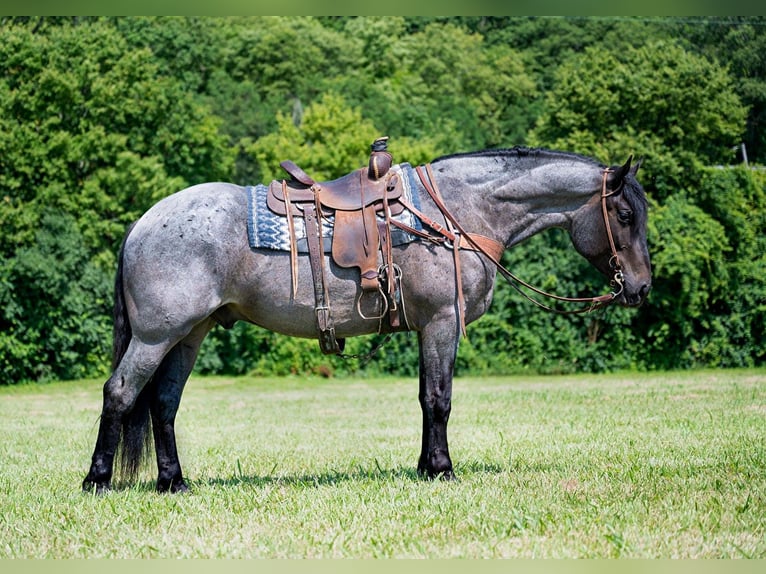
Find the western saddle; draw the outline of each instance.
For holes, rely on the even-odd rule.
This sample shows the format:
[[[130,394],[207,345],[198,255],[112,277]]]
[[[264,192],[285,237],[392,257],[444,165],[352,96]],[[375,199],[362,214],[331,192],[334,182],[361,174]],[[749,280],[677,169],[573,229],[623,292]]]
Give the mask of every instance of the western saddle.
[[[337,338],[330,309],[325,268],[321,219],[334,217],[331,252],[333,261],[340,267],[360,269],[362,291],[357,302],[357,311],[365,318],[359,306],[364,293],[378,292],[382,295],[385,309],[378,319],[382,319],[387,308],[391,327],[399,326],[397,275],[392,261],[390,221],[392,216],[402,212],[405,208],[399,201],[404,190],[398,173],[389,170],[392,164],[392,156],[387,150],[387,136],[373,141],[368,165],[333,181],[317,182],[291,161],[284,161],[280,164],[292,178],[270,182],[267,206],[275,213],[286,217],[290,238],[291,276],[294,298],[297,292],[297,248],[294,217],[304,218],[315,299],[315,309],[320,348],[324,354],[340,354],[346,341]]]

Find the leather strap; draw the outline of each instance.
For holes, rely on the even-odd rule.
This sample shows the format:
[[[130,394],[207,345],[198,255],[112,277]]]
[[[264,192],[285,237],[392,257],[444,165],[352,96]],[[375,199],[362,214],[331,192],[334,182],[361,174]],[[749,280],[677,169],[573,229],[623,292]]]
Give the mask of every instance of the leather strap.
[[[286,215],[287,223],[290,239],[290,254],[291,270],[292,292],[293,299],[297,297],[298,277],[297,252],[297,245],[292,208],[290,201],[288,187],[285,180],[282,180],[282,187],[286,208]]]
[[[518,278],[500,263],[500,258],[489,252],[469,234],[462,227],[440,199],[438,195],[429,189],[432,183],[435,189],[437,184],[433,179],[430,163],[427,168],[431,181],[427,183],[423,176],[421,167],[416,168],[421,180],[439,209],[446,219],[450,220],[461,233],[461,238],[466,238],[476,250],[481,252],[493,262],[500,273],[508,280],[510,285],[526,298],[536,305],[549,311],[561,314],[577,314],[590,312],[595,309],[602,308],[614,302],[624,289],[624,279],[621,265],[611,232],[605,200],[616,192],[607,192],[607,178],[611,171],[608,167],[603,170],[601,197],[602,211],[612,253],[610,260],[614,273],[612,284],[619,289],[604,295],[584,298],[564,297],[548,293],[529,284]],[[564,311],[553,308],[543,304],[525,293],[520,287],[520,285],[540,295],[559,301],[588,304],[588,306],[577,310]],[[440,234],[445,235],[444,230],[439,230]]]
[[[465,305],[460,258],[460,232],[456,230],[447,214],[441,207],[444,203],[437,186],[431,184],[433,177],[430,164],[427,164],[427,177],[424,176],[419,165],[416,170],[426,190],[440,209],[444,217],[446,228],[450,235],[454,238],[452,248],[454,264],[457,295],[459,326],[463,337],[467,337],[465,318]]]
[[[320,349],[325,354],[339,354],[343,348],[343,339],[339,342],[335,335],[335,331],[329,307],[329,297],[326,285],[324,271],[324,256],[318,216],[320,207],[313,204],[307,204],[304,210],[304,214],[310,263],[312,274],[315,298],[315,309]]]
[[[400,323],[397,288],[396,273],[394,266],[392,247],[391,226],[392,221],[387,188],[383,196],[382,204],[385,223],[380,224],[383,229],[380,235],[381,241],[381,252],[384,265],[386,269],[387,291],[390,302],[389,311],[389,320],[392,327],[398,327]]]

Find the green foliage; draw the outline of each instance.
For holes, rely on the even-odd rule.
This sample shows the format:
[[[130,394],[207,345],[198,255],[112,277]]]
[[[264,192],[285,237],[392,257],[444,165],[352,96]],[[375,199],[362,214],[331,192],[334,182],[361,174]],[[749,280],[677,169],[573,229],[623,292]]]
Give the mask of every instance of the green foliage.
[[[256,157],[266,181],[281,177],[280,160],[290,159],[311,172],[313,177],[319,180],[334,179],[365,164],[369,155],[369,145],[379,134],[370,120],[363,120],[360,109],[350,108],[344,98],[334,93],[323,94],[318,102],[310,106],[298,116],[289,117],[281,113],[277,115],[278,130],[257,140],[249,150]]]
[[[38,380],[69,379],[106,373],[110,346],[111,277],[92,261],[72,216],[45,211],[33,245],[20,247],[11,259],[2,260],[0,276],[0,369],[3,383]]]
[[[10,307],[5,310],[2,351],[10,381],[79,376],[103,372],[105,366],[103,348],[109,346],[109,304],[115,255],[126,226],[162,197],[188,184],[226,176],[233,155],[216,129],[219,124],[175,79],[161,76],[146,49],[128,50],[124,39],[105,22],[88,22],[75,26],[65,23],[36,30],[33,26],[9,25],[0,28],[0,222],[5,232],[0,237],[0,256],[7,264],[3,284]],[[56,253],[78,242],[75,261]],[[62,213],[64,223],[55,224],[45,213]],[[43,246],[40,241],[50,241],[62,232],[61,244]],[[63,289],[66,279],[77,285],[68,296]]]
[[[77,216],[80,229],[94,251],[115,251],[126,225],[138,217],[158,199],[190,183],[225,177],[231,163],[231,154],[217,130],[219,122],[190,97],[178,80],[161,76],[146,49],[129,50],[124,39],[106,23],[97,22],[74,26],[56,26],[39,33],[25,26],[3,27],[0,54],[0,184],[3,197],[0,206],[0,222],[5,232],[0,239],[0,252],[8,253],[17,245],[30,244],[44,208],[54,207]]]
[[[734,83],[734,89],[748,109],[746,131],[744,140],[750,161],[766,164],[766,133],[763,128],[766,117],[766,37],[762,30],[766,24],[766,17],[758,17],[731,17],[726,19],[726,24],[707,26],[693,19],[687,24],[680,24],[676,33],[680,33],[687,41],[690,50],[698,51],[720,62],[729,69]]]
[[[556,71],[555,86],[546,96],[546,113],[540,116],[531,136],[532,142],[564,149],[575,149],[598,158],[623,157],[637,150],[646,150],[646,170],[653,180],[658,198],[663,198],[697,181],[698,167],[725,162],[732,157],[731,147],[741,141],[746,111],[733,91],[731,78],[725,69],[687,51],[673,41],[654,41],[641,46],[609,50],[602,46],[589,48],[565,61]]]
[[[708,168],[702,171],[702,183],[696,204],[683,194],[677,194],[653,209],[650,221],[655,279],[655,291],[649,301],[641,327],[645,335],[646,364],[658,368],[700,365],[727,367],[756,365],[763,361],[766,284],[764,251],[766,190],[764,173],[741,168]]]
[[[397,139],[404,135],[434,140],[439,147],[446,146],[449,151],[515,144],[522,140],[531,120],[526,109],[536,94],[534,81],[526,72],[521,55],[506,46],[487,46],[482,37],[451,23],[431,23],[412,33],[407,33],[406,20],[398,18],[360,17],[347,20],[344,31],[360,44],[360,51],[365,57],[361,66],[336,82],[341,92],[360,102],[364,111],[380,129]]]
[[[202,93],[215,89],[216,83],[212,78],[227,50],[226,35],[226,28],[219,18],[162,16],[158,17],[108,18],[109,23],[118,31],[130,49],[151,52],[154,62],[162,76],[179,80],[187,91]]]
[[[652,213],[651,226],[652,245],[654,255],[652,260],[655,277],[655,291],[652,295],[649,312],[657,319],[648,333],[653,351],[657,352],[657,356],[687,363],[694,361],[687,350],[707,313],[708,306],[719,302],[726,296],[727,277],[726,256],[730,248],[723,228],[718,222],[692,203],[683,194],[669,198],[665,205],[655,208]]]

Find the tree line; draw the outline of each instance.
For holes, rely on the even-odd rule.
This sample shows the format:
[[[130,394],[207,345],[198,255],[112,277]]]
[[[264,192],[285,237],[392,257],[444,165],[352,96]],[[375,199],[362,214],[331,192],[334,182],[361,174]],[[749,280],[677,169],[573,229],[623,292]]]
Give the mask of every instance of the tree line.
[[[0,339],[0,383],[105,376],[111,347],[111,308],[116,257],[126,227],[159,199],[196,182],[219,180],[251,185],[279,176],[279,161],[290,158],[319,178],[336,178],[364,164],[372,138],[388,134],[394,159],[417,165],[447,153],[524,145],[578,152],[606,163],[622,163],[631,154],[643,158],[639,177],[650,199],[649,239],[655,282],[648,301],[639,310],[613,309],[577,317],[554,316],[535,309],[500,281],[490,312],[470,327],[456,366],[458,374],[592,372],[627,369],[762,366],[766,311],[766,131],[766,19],[761,17],[691,18],[393,17],[127,17],[71,18],[0,18]],[[314,341],[290,339],[241,323],[230,330],[215,329],[204,343],[197,367],[199,373],[416,373],[417,353],[413,335],[398,334],[364,365],[321,356]],[[591,294],[605,289],[603,280],[572,250],[565,233],[551,230],[504,254],[504,263],[529,282],[565,295]],[[347,351],[362,353],[379,341],[375,336],[350,339]]]

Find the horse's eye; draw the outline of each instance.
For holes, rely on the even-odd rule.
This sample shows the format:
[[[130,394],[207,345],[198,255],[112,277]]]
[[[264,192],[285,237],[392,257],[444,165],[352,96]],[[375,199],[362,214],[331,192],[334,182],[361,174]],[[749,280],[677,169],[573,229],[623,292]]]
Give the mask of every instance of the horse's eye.
[[[620,223],[624,225],[628,225],[632,224],[633,218],[633,212],[628,210],[620,210],[617,214],[617,218]]]

